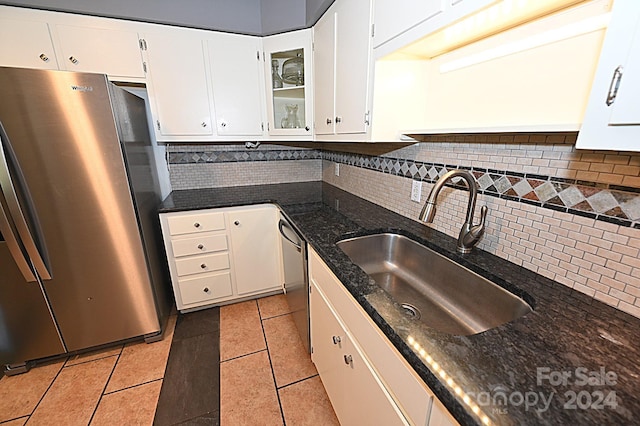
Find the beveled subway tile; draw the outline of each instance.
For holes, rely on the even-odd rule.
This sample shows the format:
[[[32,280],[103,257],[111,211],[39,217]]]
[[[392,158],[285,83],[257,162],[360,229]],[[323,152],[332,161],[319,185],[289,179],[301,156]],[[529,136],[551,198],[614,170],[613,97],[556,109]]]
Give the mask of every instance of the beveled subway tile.
[[[0,422],[16,419],[23,416],[31,414],[53,381],[64,365],[64,360],[46,365],[37,366],[27,373],[10,377],[5,376],[0,379]]]
[[[338,420],[320,379],[319,375],[285,387],[278,390],[281,404],[286,424],[293,425],[321,425],[325,426],[334,425],[339,426]]]
[[[152,425],[159,395],[162,384],[162,380],[152,382],[130,388],[103,396],[91,422],[91,426],[134,425]]]
[[[251,299],[250,301],[227,305],[220,308],[220,360],[223,361],[237,357],[266,349],[266,345],[263,333],[256,301]]]
[[[176,316],[170,316],[164,338],[160,341],[148,344],[144,342],[138,342],[125,345],[119,358],[113,374],[109,380],[105,393],[109,393],[162,378],[164,374],[169,353],[175,324],[176,320]]]
[[[256,353],[220,363],[220,425],[282,425],[283,423],[268,355],[266,351]]]
[[[97,405],[105,385],[116,363],[117,357],[111,357],[63,368],[29,420],[29,425],[47,425],[84,426],[88,424]]]
[[[317,374],[315,367],[300,338],[291,314],[281,316],[272,318],[263,321],[263,325],[267,342],[269,352],[276,382],[278,388],[302,379],[308,378]]]
[[[120,345],[113,347],[92,351],[84,353],[78,354],[69,358],[65,364],[65,368],[67,366],[76,365],[85,362],[93,361],[99,359],[119,355],[123,349],[124,345],[120,344]]]
[[[287,302],[285,295],[281,294],[268,297],[258,299],[258,304],[260,312],[260,317],[264,319],[285,314],[292,312]]]

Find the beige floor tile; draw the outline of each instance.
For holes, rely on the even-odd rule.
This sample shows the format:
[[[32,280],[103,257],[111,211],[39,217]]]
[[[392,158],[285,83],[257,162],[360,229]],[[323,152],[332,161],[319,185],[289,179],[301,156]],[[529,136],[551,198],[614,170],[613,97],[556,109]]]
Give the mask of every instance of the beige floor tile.
[[[18,418],[27,415],[31,414],[63,366],[65,361],[60,361],[46,365],[42,365],[32,369],[28,373],[10,377],[3,377],[0,381],[0,422]]]
[[[255,300],[220,307],[220,360],[222,361],[263,350],[267,347],[266,346],[256,302]]]
[[[277,386],[279,388],[288,384],[313,376],[317,374],[315,367],[311,360],[310,356],[306,351],[300,338],[291,314],[281,316],[269,319],[263,321],[263,325]]]
[[[91,423],[92,426],[132,425],[151,425],[153,422],[159,395],[162,385],[162,380],[158,380],[153,382],[130,388],[103,396],[99,404]]]
[[[334,425],[339,426],[339,423],[323,386],[319,377],[317,376],[279,389],[278,391],[286,424],[294,426],[307,425],[320,425],[327,426]]]
[[[264,319],[289,313],[291,312],[285,296],[283,295],[276,295],[259,299],[258,298],[258,302],[260,313],[261,318]]]
[[[65,365],[66,366],[76,365],[80,363],[91,361],[112,356],[119,355],[123,349],[123,345],[119,345],[117,346],[83,353],[70,357],[67,361]]]
[[[120,356],[113,374],[109,380],[105,393],[109,393],[156,380],[163,378],[169,353],[176,320],[176,316],[170,316],[165,337],[161,341],[148,344],[144,342],[138,342],[125,345]]]
[[[87,425],[100,399],[101,394],[118,358],[114,356],[90,362],[63,368],[51,387],[29,420],[29,425],[60,425],[71,426],[75,425],[82,426]]]
[[[225,426],[258,425],[262,426],[283,424],[276,391],[270,366],[267,352],[263,351],[220,363],[220,399],[221,403],[220,412],[221,425]]]

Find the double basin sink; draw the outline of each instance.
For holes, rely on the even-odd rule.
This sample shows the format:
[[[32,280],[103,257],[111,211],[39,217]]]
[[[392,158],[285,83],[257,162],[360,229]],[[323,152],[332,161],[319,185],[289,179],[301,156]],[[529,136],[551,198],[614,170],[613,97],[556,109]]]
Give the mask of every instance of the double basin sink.
[[[519,318],[532,311],[530,305],[520,298],[500,286],[430,249],[402,235],[390,233],[385,233],[347,239],[337,242],[338,247],[344,251],[351,260],[368,274],[408,315],[434,329],[454,335],[472,335],[491,329]]]

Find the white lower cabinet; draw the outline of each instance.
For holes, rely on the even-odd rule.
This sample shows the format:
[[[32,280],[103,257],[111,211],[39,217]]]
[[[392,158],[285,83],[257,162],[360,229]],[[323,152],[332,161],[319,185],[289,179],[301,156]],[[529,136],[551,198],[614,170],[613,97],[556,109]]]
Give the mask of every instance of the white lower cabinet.
[[[166,213],[159,214],[177,308],[181,312],[280,291],[283,282],[280,243],[277,231],[278,210],[273,204],[227,208],[211,209]]]
[[[407,362],[314,251],[309,249],[311,339],[312,358],[338,418],[342,426],[372,424],[397,425],[425,425],[448,426],[458,424]]]

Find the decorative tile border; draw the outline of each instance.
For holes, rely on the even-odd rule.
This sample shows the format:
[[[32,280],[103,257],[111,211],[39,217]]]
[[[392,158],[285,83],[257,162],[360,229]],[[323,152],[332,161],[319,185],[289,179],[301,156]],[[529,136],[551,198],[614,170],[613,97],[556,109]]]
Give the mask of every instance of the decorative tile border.
[[[250,151],[246,150],[226,151],[211,151],[181,152],[168,152],[168,160],[169,164],[187,164],[210,163],[244,162],[265,161],[307,160],[314,159],[321,159],[321,151],[313,149],[299,149],[297,150],[262,150]]]
[[[465,169],[472,172],[478,182],[480,193],[491,196],[530,204],[628,227],[640,228],[640,189],[635,188],[533,174],[529,174],[500,170],[421,162],[408,159],[327,151],[322,151],[322,159],[427,182],[433,183],[448,171],[454,169]],[[460,189],[466,189],[466,185],[459,181],[450,185]]]

